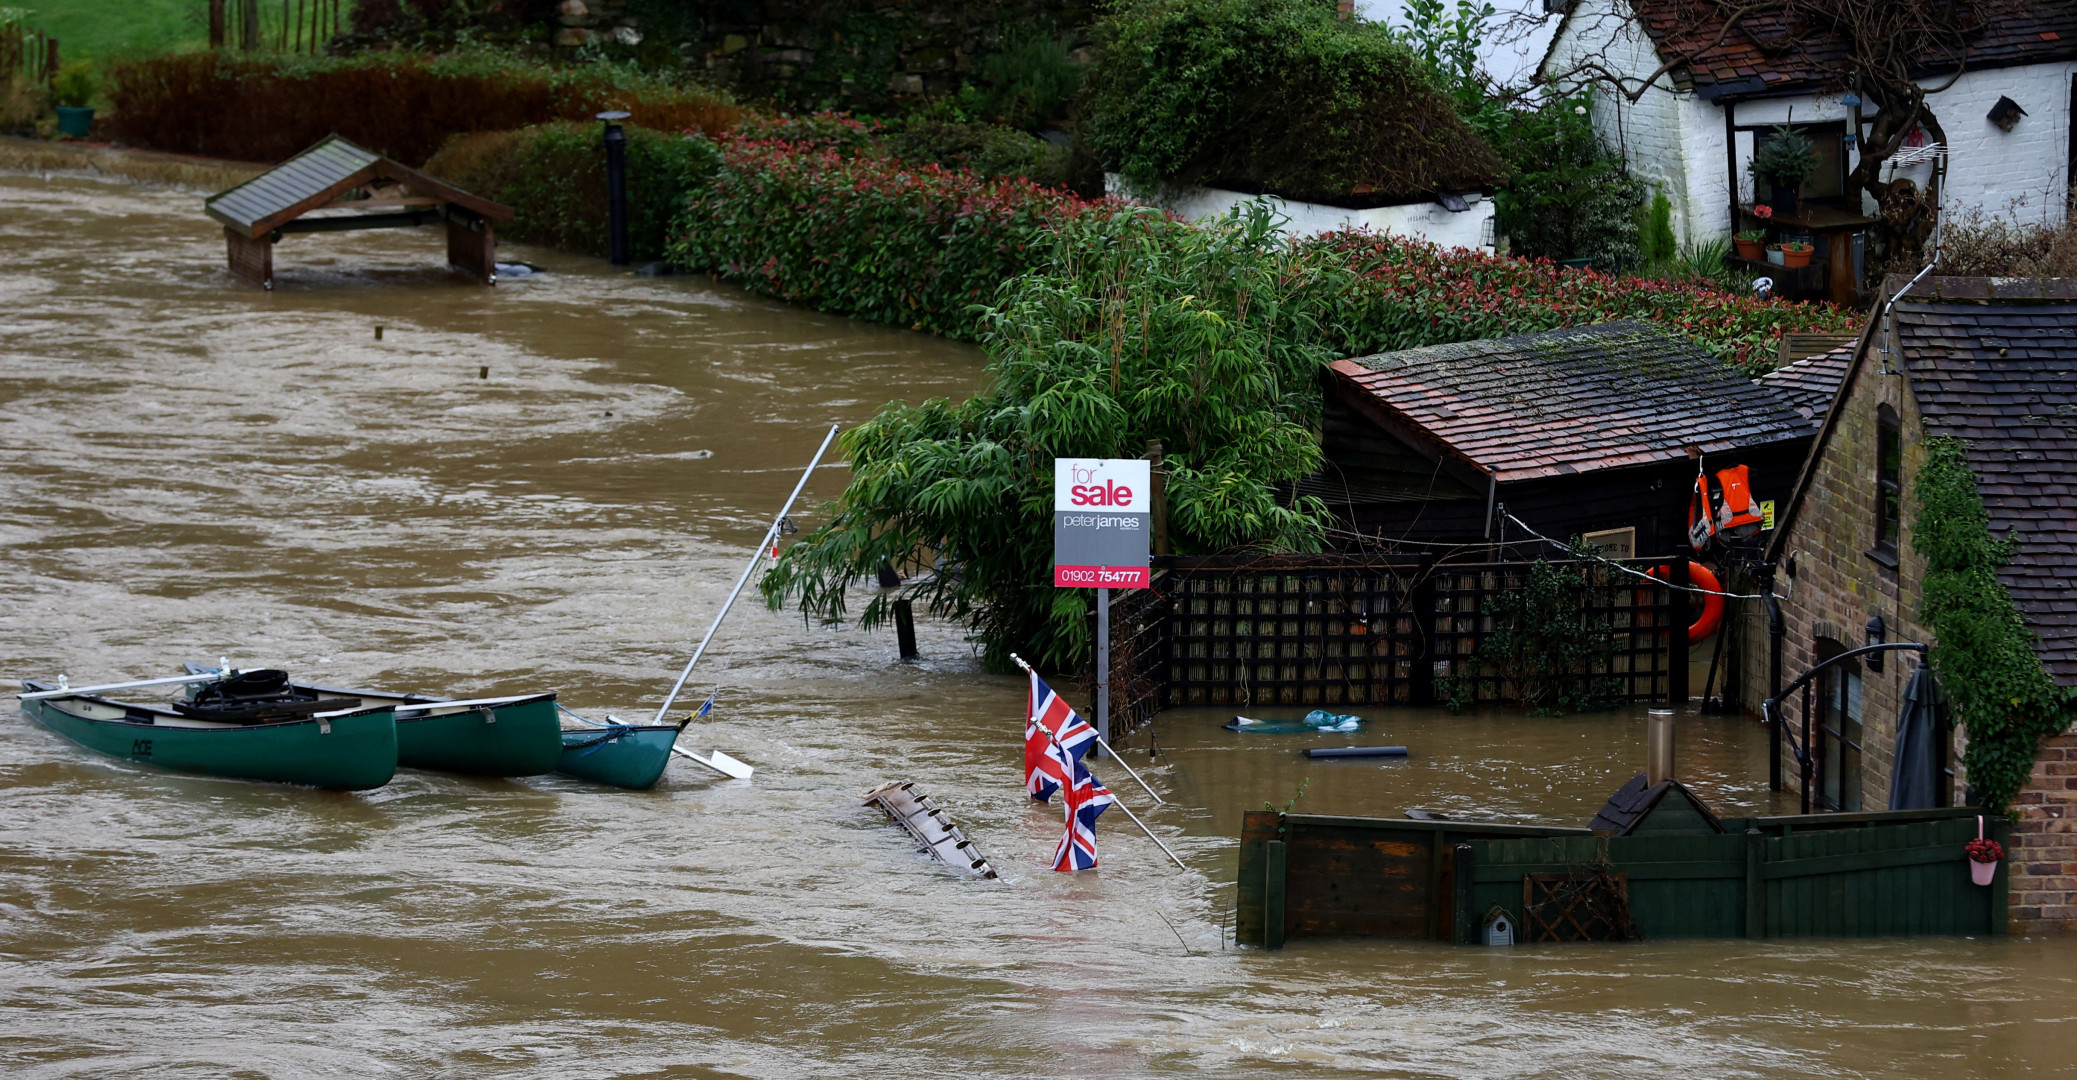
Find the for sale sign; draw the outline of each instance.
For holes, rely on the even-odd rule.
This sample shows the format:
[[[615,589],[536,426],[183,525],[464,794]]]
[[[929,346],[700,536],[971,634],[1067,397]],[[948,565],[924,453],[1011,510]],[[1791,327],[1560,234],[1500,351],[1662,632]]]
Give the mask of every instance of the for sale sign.
[[[1055,459],[1055,585],[1063,588],[1148,588],[1151,523],[1151,464],[1145,459]]]

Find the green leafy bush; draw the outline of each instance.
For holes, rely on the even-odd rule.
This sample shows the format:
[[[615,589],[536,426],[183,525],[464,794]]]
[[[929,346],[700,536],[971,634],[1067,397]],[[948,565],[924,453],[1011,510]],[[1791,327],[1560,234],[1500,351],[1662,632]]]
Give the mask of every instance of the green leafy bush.
[[[875,156],[808,148],[786,141],[723,137],[720,163],[709,183],[693,191],[671,250],[674,262],[687,269],[710,270],[759,292],[858,317],[972,339],[981,329],[975,306],[990,301],[1002,283],[1027,272],[1056,231],[1091,213],[1114,214],[1117,209],[1019,179],[989,179],[931,164],[915,166]]]
[[[481,133],[453,138],[425,167],[425,171],[514,208],[515,219],[501,231],[511,239],[603,256],[608,248],[605,161],[599,125],[561,122],[506,132]],[[672,225],[688,193],[705,185],[720,163],[719,149],[707,139],[626,125],[630,257],[638,262],[665,258]]]
[[[1599,270],[1614,271],[1636,264],[1640,248],[1639,211],[1645,204],[1645,187],[1630,176],[1621,158],[1606,149],[1589,119],[1590,102],[1584,98],[1552,98],[1532,107],[1490,109],[1478,117],[1493,145],[1504,155],[1510,171],[1509,183],[1496,195],[1496,223],[1514,253],[1556,260],[1586,258]]]
[[[1096,25],[1097,51],[1088,78],[1082,135],[1104,163],[1142,190],[1157,190],[1164,184],[1207,184],[1322,201],[1368,196],[1381,201],[1490,187],[1505,173],[1501,163],[1431,82],[1427,66],[1381,25],[1337,18],[1333,6],[1311,0],[1130,0]]]
[[[637,122],[662,131],[722,131],[736,122],[741,111],[715,91],[676,84],[626,68],[600,64],[561,69],[527,63],[504,53],[476,52],[437,56],[377,51],[342,59],[284,56],[259,59],[209,52],[158,56],[115,64],[109,72],[112,134],[130,145],[248,161],[281,161],[334,133],[411,166],[427,161],[454,133],[512,130],[553,120],[584,121],[609,108],[628,109]]]
[[[977,64],[969,84],[976,107],[988,118],[1026,131],[1061,115],[1080,87],[1081,71],[1058,36],[1038,26],[1026,25],[1010,31],[1001,50],[987,55]]]
[[[98,88],[98,81],[92,63],[84,61],[75,61],[62,66],[51,82],[51,97],[55,105],[67,107],[85,107],[90,105]]]
[[[1617,650],[1609,613],[1590,609],[1584,550],[1577,561],[1557,565],[1538,558],[1514,587],[1491,595],[1483,614],[1491,623],[1468,670],[1439,679],[1435,688],[1453,713],[1481,701],[1497,699],[1517,702],[1524,711],[1546,716],[1608,708],[1623,700],[1624,681],[1611,673]]]
[[[1312,548],[1326,509],[1313,499],[1284,502],[1279,490],[1319,466],[1319,447],[1304,419],[1318,414],[1316,370],[1331,358],[1310,315],[1293,305],[1295,283],[1308,276],[1262,213],[1197,228],[1142,209],[1079,214],[1039,241],[1035,270],[1007,282],[982,335],[993,383],[966,403],[896,404],[842,438],[853,476],[830,523],[790,547],[761,585],[772,604],[797,594],[804,611],[833,619],[846,614],[845,587],[884,562],[906,569],[938,568],[912,591],[940,615],[966,620],[998,667],[1011,649],[1040,664],[1070,666],[1088,651],[1085,592],[1051,587],[1052,459],[1057,456],[1138,457],[1150,437],[1163,440],[1170,472],[1167,494],[1172,541],[1180,551]],[[892,599],[883,593],[861,613],[867,626],[887,617]]]
[[[1996,573],[2013,555],[2012,541],[1994,538],[1961,440],[1938,437],[1927,442],[1928,458],[1914,481],[1921,512],[1913,529],[1912,548],[1927,560],[1923,586],[1923,612],[1935,634],[1929,660],[1968,738],[1963,764],[1980,806],[2000,812],[2027,782],[2043,739],[2067,729],[2077,694],[2056,684],[2043,667],[2035,650],[2036,641]]]

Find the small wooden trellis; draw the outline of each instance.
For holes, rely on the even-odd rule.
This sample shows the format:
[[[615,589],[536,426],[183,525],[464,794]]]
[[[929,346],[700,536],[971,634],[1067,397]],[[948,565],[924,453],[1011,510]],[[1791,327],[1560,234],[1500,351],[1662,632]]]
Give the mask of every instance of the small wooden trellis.
[[[1134,591],[1113,606],[1113,713],[1125,731],[1164,707],[1292,705],[1334,707],[1435,704],[1437,679],[1474,672],[1479,645],[1494,628],[1490,599],[1522,584],[1533,563],[1461,563],[1395,556],[1319,555],[1242,558],[1159,558],[1151,589]],[[1615,647],[1604,674],[1617,679],[1629,701],[1685,698],[1686,611],[1683,594],[1599,564],[1587,564],[1584,615],[1589,624],[1605,627]],[[1480,686],[1478,701],[1499,701],[1498,687]],[[1664,560],[1633,560],[1641,570]]]
[[[1523,904],[1525,940],[1531,942],[1614,941],[1635,939],[1637,933],[1629,912],[1629,885],[1627,873],[1590,872],[1586,873],[1531,873],[1523,875]]]

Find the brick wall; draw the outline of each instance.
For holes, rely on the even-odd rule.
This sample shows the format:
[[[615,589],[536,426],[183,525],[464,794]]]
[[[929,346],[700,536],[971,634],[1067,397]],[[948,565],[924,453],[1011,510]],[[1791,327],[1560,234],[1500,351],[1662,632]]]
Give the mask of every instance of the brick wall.
[[[2013,822],[2007,868],[2014,928],[2026,932],[2053,930],[2077,930],[2077,734],[2067,734],[2045,740],[2030,779],[2010,810]]]

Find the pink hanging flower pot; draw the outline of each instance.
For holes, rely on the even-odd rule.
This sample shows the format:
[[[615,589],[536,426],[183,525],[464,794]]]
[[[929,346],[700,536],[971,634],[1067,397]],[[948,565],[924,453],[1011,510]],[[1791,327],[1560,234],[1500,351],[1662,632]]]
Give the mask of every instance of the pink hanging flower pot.
[[[1980,886],[1989,886],[1994,879],[1997,868],[2005,853],[1998,841],[1984,837],[1984,819],[1979,815],[1979,837],[1964,846],[1969,859],[1973,884]]]

